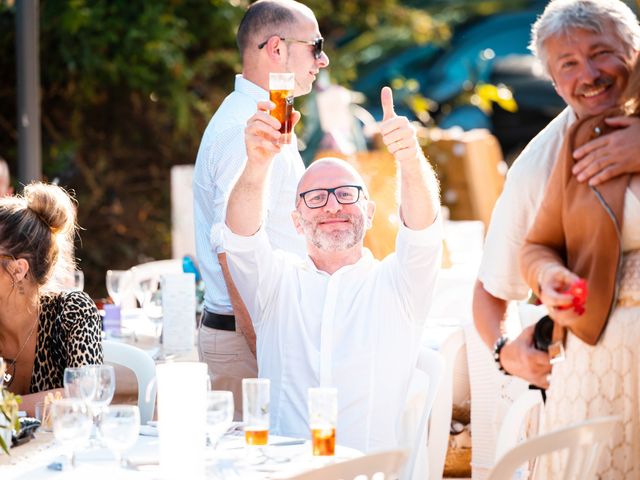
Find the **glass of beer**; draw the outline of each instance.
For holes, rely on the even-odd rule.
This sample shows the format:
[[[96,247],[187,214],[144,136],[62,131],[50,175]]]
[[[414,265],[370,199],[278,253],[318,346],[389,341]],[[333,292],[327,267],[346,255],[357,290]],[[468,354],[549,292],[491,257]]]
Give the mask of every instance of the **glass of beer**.
[[[248,446],[264,446],[268,444],[269,422],[269,413],[270,383],[269,379],[259,378],[244,378],[242,382],[243,406],[243,419],[245,435],[245,441]]]
[[[312,447],[312,452],[314,456],[333,456],[335,453],[335,440],[337,416],[337,388],[325,388],[308,388],[309,423],[311,431]]]
[[[270,101],[274,102],[275,108],[269,113],[281,123],[280,132],[282,135],[279,141],[280,144],[291,144],[292,117],[294,101],[294,73],[269,73],[269,79]]]

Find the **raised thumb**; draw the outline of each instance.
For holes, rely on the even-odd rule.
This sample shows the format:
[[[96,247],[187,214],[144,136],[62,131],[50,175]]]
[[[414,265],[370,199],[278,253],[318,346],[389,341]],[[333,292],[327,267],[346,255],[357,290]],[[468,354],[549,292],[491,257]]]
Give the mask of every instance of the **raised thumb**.
[[[397,116],[394,110],[393,97],[392,89],[386,86],[381,89],[381,104],[383,111],[383,122]]]

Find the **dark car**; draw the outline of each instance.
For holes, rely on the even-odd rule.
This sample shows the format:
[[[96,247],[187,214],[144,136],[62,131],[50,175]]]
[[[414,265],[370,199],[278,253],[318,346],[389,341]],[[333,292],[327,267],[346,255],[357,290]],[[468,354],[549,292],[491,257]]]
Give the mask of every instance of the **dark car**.
[[[353,88],[365,94],[367,101],[365,107],[377,118],[382,118],[379,103],[379,90],[384,85],[391,85],[396,78],[416,80],[421,95],[431,100],[436,107],[430,113],[437,125],[443,128],[458,126],[466,130],[477,128],[489,128],[498,139],[508,162],[513,159],[516,153],[557,114],[565,107],[564,101],[556,94],[552,84],[528,50],[531,26],[544,7],[544,2],[535,2],[535,6],[523,11],[496,14],[465,23],[455,29],[451,41],[443,46],[429,44],[411,48],[383,60],[361,72]],[[469,103],[459,101],[475,85],[483,83],[496,85],[503,84],[510,89],[518,107],[516,112],[509,112],[494,104],[492,113],[488,113]],[[399,111],[410,116],[416,115],[400,97],[396,102]]]

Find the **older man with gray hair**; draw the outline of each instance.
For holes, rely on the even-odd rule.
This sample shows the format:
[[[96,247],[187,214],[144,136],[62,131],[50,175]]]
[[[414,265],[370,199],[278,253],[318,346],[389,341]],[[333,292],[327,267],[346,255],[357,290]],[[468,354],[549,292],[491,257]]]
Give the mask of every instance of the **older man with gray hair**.
[[[517,262],[518,254],[541,202],[547,181],[569,127],[578,118],[601,113],[618,103],[640,48],[640,28],[636,17],[629,7],[619,0],[552,0],[532,27],[531,49],[541,62],[554,83],[555,89],[569,106],[530,142],[509,170],[503,192],[495,207],[487,235],[484,253],[474,292],[473,309],[475,325],[482,339],[492,352],[498,367],[502,372],[520,377],[532,384],[546,388],[551,367],[548,354],[534,348],[533,325],[526,327],[516,338],[506,338],[504,327],[509,301],[527,299],[529,288],[521,277]],[[640,119],[631,117],[617,117],[606,120],[608,124],[619,128],[610,135],[590,142],[573,152],[577,161],[573,171],[579,181],[595,185],[622,173],[640,171]]]

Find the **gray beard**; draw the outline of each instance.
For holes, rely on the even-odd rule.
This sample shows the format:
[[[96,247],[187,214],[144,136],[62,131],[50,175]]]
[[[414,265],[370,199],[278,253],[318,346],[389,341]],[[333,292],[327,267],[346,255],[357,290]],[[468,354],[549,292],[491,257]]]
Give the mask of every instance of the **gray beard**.
[[[334,217],[325,217],[328,218],[336,218],[349,219],[353,228],[347,230],[321,231],[318,227],[318,223],[315,223],[301,219],[301,222],[306,238],[317,248],[324,251],[344,251],[358,244],[362,239],[364,235],[364,216],[358,216],[341,214]],[[315,222],[321,221],[323,219],[319,219]]]

